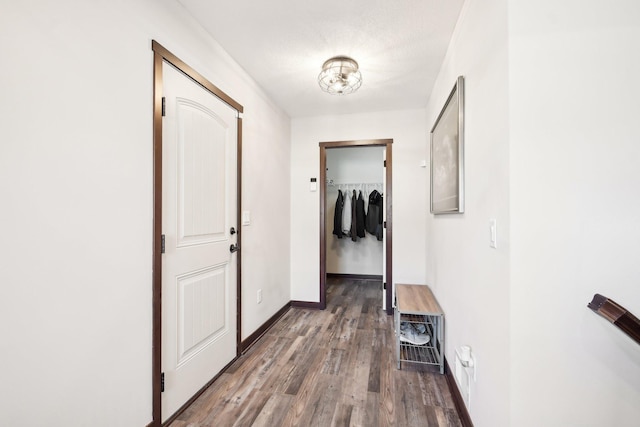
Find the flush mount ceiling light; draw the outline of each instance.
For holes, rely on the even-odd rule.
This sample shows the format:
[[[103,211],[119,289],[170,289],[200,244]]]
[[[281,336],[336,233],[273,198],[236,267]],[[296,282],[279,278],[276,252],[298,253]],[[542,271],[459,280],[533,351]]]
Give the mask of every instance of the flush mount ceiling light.
[[[349,57],[340,56],[334,57],[328,60],[323,64],[322,71],[318,77],[318,82],[322,90],[331,94],[345,95],[355,92],[361,85],[362,79],[357,62]]]

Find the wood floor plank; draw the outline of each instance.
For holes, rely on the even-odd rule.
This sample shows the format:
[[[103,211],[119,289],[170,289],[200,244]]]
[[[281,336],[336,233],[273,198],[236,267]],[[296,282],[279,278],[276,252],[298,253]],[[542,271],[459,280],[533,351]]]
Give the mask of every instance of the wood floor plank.
[[[367,390],[370,392],[380,393],[381,360],[383,350],[376,339],[375,340],[376,335],[375,331],[372,331],[372,344],[371,348],[373,349],[371,354],[369,371],[368,380],[368,386]]]
[[[380,426],[393,426],[397,425],[396,420],[397,410],[396,412],[395,395],[395,383],[392,375],[398,372],[395,369],[395,358],[390,357],[389,351],[385,351],[381,353],[381,362],[386,368],[381,370],[380,385],[379,423]]]
[[[243,410],[237,418],[233,425],[239,427],[250,426],[254,425],[254,422],[263,409],[266,404],[269,400],[271,396],[267,393],[256,390],[254,391],[252,399],[247,401],[243,406]]]
[[[172,423],[171,427],[214,427],[345,426],[377,427],[382,426],[398,426],[461,427],[445,377],[426,365],[404,364],[402,370],[396,369],[393,317],[387,315],[381,308],[382,293],[379,281],[333,278],[327,281],[327,310],[292,308],[189,407]]]
[[[405,426],[425,426],[438,425],[436,417],[431,407],[424,404],[422,400],[417,396],[416,390],[416,385],[405,371],[401,373],[402,374],[395,377],[396,383],[396,407],[398,408],[397,419],[398,425]]]
[[[310,352],[305,354],[306,358],[300,359],[298,363],[292,365],[292,369],[288,377],[285,382],[286,385],[285,394],[297,395],[300,388],[307,378],[309,373],[310,367],[315,367],[316,363],[313,362],[321,358],[322,354]]]
[[[263,394],[257,390],[251,390],[248,394],[241,399],[232,399],[226,402],[222,410],[215,413],[215,416],[211,416],[204,420],[205,425],[245,426],[251,425],[253,421],[268,399],[268,395]]]
[[[304,339],[303,337],[298,337],[292,341],[286,352],[282,354],[270,373],[265,378],[260,388],[262,391],[272,393],[284,393],[288,384],[287,379],[291,376],[296,365],[290,363],[293,354],[297,351]]]
[[[419,375],[418,378],[418,382],[424,404],[431,406],[446,406],[445,399],[442,390],[443,385],[446,389],[448,387],[442,383],[438,383],[435,376]]]
[[[251,426],[254,427],[273,427],[282,425],[285,417],[294,400],[293,396],[278,393],[272,395],[256,418]]]
[[[320,384],[320,380],[324,379],[324,386],[328,388],[330,375],[320,374],[318,367],[322,358],[320,354],[316,354],[312,356],[310,365],[308,371],[308,375],[306,375],[295,397],[295,399],[287,415],[283,421],[283,426],[293,427],[303,425],[305,425],[304,420],[309,418],[309,412],[316,413],[318,409],[313,405],[318,403],[322,396],[318,396],[318,390],[323,388],[323,384]],[[332,393],[334,396],[336,393]]]
[[[188,408],[181,414],[177,418],[178,421],[189,421],[198,425],[213,412],[221,409],[220,403],[225,401],[225,397],[231,394],[235,388],[235,383],[232,378],[231,374],[224,373]]]
[[[350,307],[345,310],[343,314],[339,319],[333,330],[329,331],[330,337],[329,345],[333,348],[347,348],[352,342],[357,330],[358,320],[360,313],[357,312],[357,308]]]
[[[364,407],[354,407],[352,413],[350,427],[367,427],[380,425],[378,417],[379,416],[380,398],[380,394],[378,393],[368,392],[366,404]]]
[[[348,352],[346,350],[342,349],[331,348],[324,361],[322,369],[322,373],[337,375],[341,372],[341,367],[346,361]]]
[[[353,411],[353,406],[341,403],[337,403],[333,418],[330,425],[333,427],[349,427],[351,424],[351,419]]]
[[[450,408],[434,407],[434,408],[438,422],[437,426],[458,427],[462,427],[461,422],[455,409]]]
[[[369,379],[370,363],[372,355],[372,348],[370,344],[372,331],[359,331],[354,343],[355,351],[350,351],[350,358],[348,364],[345,366],[346,370],[343,374],[345,378],[342,401],[350,405],[364,407],[366,403]]]
[[[319,427],[330,426],[340,397],[340,391],[343,381],[343,377],[324,374],[319,374],[314,381],[314,385],[309,394],[308,399],[305,399],[305,410],[296,413],[300,415],[297,420],[292,426],[317,426]]]

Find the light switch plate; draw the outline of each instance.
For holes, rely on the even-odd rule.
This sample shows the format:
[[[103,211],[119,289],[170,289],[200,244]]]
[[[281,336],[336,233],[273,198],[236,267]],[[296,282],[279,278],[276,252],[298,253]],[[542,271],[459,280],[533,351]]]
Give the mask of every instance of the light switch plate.
[[[242,224],[245,225],[250,225],[251,219],[250,215],[250,211],[243,211],[242,214]]]

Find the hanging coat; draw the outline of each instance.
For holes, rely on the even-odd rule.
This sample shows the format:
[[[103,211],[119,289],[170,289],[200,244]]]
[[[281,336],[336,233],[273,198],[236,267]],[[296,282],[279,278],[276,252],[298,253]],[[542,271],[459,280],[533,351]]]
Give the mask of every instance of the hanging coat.
[[[365,205],[362,193],[360,190],[359,195],[356,204],[356,233],[358,237],[363,238],[365,237]]]
[[[351,198],[345,190],[344,197],[344,204],[342,218],[342,227],[344,236],[350,236],[352,217]]]
[[[333,234],[337,236],[340,240],[343,236],[342,225],[342,218],[344,202],[342,191],[338,190],[338,196],[336,202],[334,214],[334,225]]]
[[[357,228],[356,221],[357,217],[356,212],[356,207],[357,201],[356,194],[356,190],[353,190],[353,193],[351,201],[351,211],[352,209],[351,224],[350,233],[352,241],[356,242],[357,240]]]
[[[377,190],[373,190],[369,195],[368,208],[365,221],[365,228],[367,232],[373,235],[376,235],[376,230],[378,222],[380,211],[378,203],[381,198],[380,194]]]
[[[384,207],[383,201],[383,197],[381,194],[380,197],[378,204],[378,223],[376,227],[376,237],[378,241],[382,241],[383,239],[383,205]]]

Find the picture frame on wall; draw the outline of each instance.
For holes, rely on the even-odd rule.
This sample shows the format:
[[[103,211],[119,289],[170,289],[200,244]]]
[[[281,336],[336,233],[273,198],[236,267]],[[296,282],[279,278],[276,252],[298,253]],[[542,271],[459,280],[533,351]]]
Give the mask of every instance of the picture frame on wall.
[[[440,214],[464,213],[464,76],[459,76],[431,130],[430,135],[431,202],[431,214]]]

